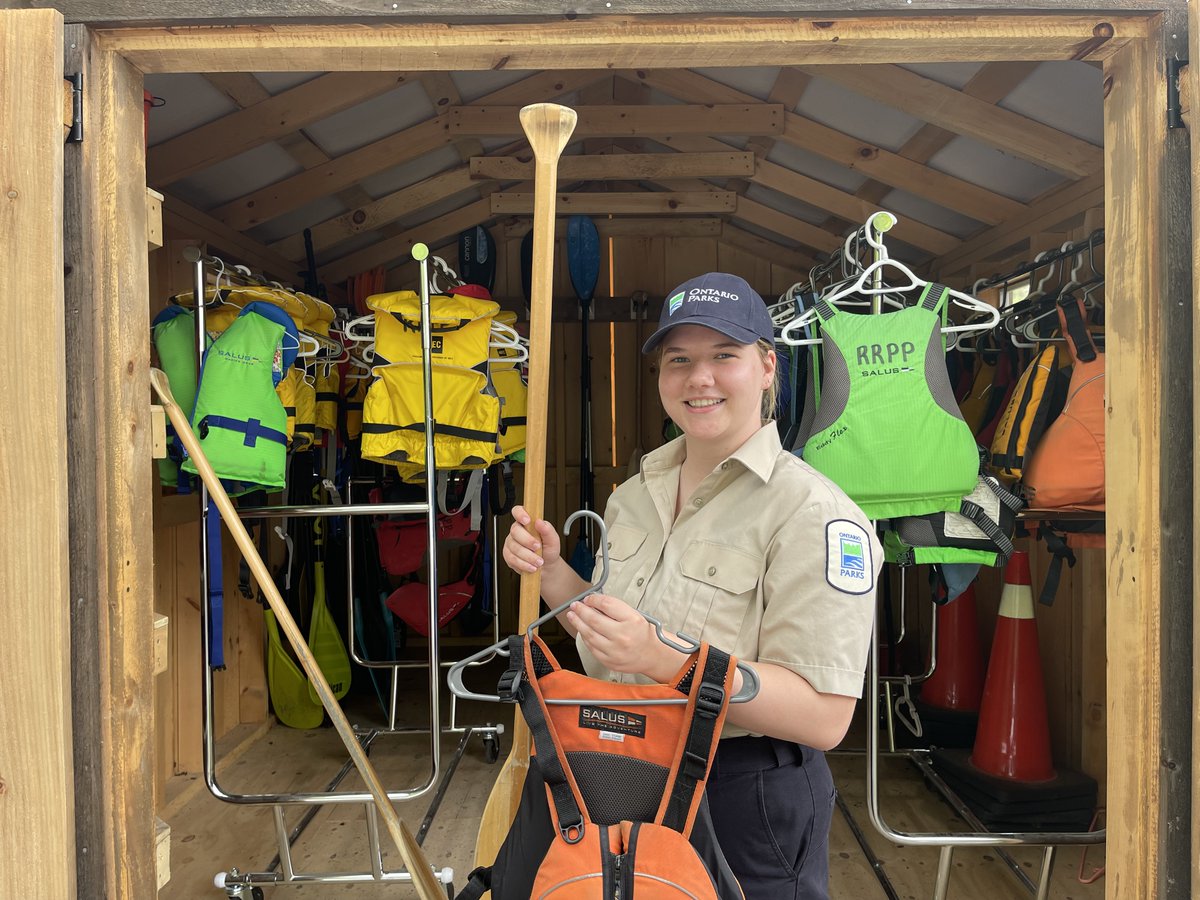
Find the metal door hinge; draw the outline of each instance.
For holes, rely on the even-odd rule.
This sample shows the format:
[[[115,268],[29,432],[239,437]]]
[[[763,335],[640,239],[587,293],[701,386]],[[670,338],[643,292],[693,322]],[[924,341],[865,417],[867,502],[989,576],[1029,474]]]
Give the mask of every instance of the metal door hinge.
[[[66,139],[67,143],[77,143],[83,141],[83,77],[81,71],[64,77],[70,83],[72,100],[72,120],[71,127]]]
[[[1188,59],[1169,58],[1166,62],[1167,86],[1167,128],[1172,129],[1185,127],[1181,100],[1180,81],[1182,71],[1188,64]]]

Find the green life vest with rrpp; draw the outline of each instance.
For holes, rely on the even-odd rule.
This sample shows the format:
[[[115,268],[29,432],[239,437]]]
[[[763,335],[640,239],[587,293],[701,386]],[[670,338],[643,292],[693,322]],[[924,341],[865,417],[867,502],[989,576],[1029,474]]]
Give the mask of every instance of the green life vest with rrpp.
[[[281,489],[285,484],[287,415],[275,389],[298,346],[295,327],[285,312],[267,303],[250,303],[208,349],[202,367],[192,423],[205,454],[217,475],[229,483],[230,494],[243,493],[256,487]],[[181,465],[186,472],[197,472],[190,458]]]
[[[803,451],[804,460],[835,482],[872,520],[956,510],[975,486],[979,462],[974,438],[959,412],[946,369],[941,329],[946,287],[926,285],[917,304],[897,311],[872,315],[848,314],[820,300],[816,306],[821,322],[821,360],[823,371],[818,404]]]

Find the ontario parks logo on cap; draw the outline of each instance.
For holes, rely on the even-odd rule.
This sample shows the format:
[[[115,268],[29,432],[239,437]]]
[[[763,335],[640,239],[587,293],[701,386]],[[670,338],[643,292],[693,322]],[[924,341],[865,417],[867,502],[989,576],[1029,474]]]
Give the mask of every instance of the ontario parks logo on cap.
[[[674,315],[675,312],[679,310],[682,305],[685,294],[685,292],[680,291],[668,299],[668,315]]]

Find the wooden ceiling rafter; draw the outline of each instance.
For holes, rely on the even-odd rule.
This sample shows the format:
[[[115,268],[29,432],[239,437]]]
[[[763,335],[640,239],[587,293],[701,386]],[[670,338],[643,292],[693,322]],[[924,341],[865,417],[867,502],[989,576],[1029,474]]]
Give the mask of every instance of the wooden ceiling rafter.
[[[611,181],[644,178],[658,180],[682,178],[748,177],[754,173],[754,154],[726,145],[728,149],[706,152],[633,153],[615,158],[609,151],[590,155],[566,155],[560,158],[558,172],[560,179],[574,178],[595,181]],[[508,180],[532,178],[534,164],[531,153],[514,156],[482,156],[470,158],[470,171],[473,178]]]
[[[734,224],[726,222],[718,239],[718,243],[723,243],[740,250],[748,252],[775,265],[779,265],[798,272],[805,272],[817,265],[819,261],[817,257],[796,248],[788,247],[754,233],[738,227]]]
[[[795,68],[781,67],[766,98],[767,102],[782,104],[786,111],[791,112],[796,109],[808,87],[811,77]],[[777,140],[775,136],[752,136],[747,143],[747,149],[753,152],[758,160],[765,162]],[[740,195],[744,195],[751,182],[747,179],[737,179],[729,186]]]
[[[1103,169],[1103,149],[1038,121],[975,98],[959,90],[894,64],[877,64],[860,66],[801,67],[801,71],[832,82],[853,92],[937,126],[1074,180],[1092,174]]]
[[[850,223],[860,224],[878,208],[846,192],[783,166],[759,160],[755,173],[749,178],[751,182],[836,213],[840,219]],[[947,253],[961,243],[956,237],[914,220],[905,218],[897,228],[896,236],[913,246],[937,254]],[[678,149],[694,152],[728,146],[713,138],[695,137],[672,138],[672,145]],[[830,229],[823,222],[822,227],[835,237],[840,233]]]
[[[575,106],[579,121],[572,135],[577,138],[653,136],[678,133],[689,134],[732,134],[753,135],[780,134],[783,129],[783,106],[756,101],[737,104],[691,104],[648,107],[608,104]],[[454,108],[448,112],[450,135],[457,136],[515,137],[522,134],[518,115],[521,107],[474,104]]]
[[[1038,67],[1039,62],[1018,61],[985,63],[961,90],[964,94],[994,105],[1006,97]],[[941,150],[958,136],[928,122],[920,128],[896,153],[918,164],[926,164]],[[871,204],[878,204],[895,188],[870,178],[855,192],[855,196]]]
[[[441,71],[423,73],[420,77],[421,84],[434,107],[436,116],[445,117],[450,110],[463,104],[463,99],[450,73]],[[484,148],[481,141],[475,138],[461,138],[454,141],[453,145],[458,153],[461,161],[467,164],[471,158],[484,154]],[[480,198],[486,197],[491,189],[491,185],[481,184],[477,186]]]
[[[785,114],[784,132],[778,139],[891,185],[988,224],[996,224],[1024,209],[1022,204],[974,184],[911,161],[883,149],[793,112]],[[698,73],[687,70],[639,70],[633,76],[652,87],[679,99],[694,102],[753,102],[753,97]]]
[[[275,94],[149,148],[147,155],[147,181],[159,189],[219,163],[293,133],[303,127],[392,90],[410,80],[406,73],[384,72],[355,73],[347,72],[330,72]]]
[[[369,176],[388,170],[453,142],[444,121],[435,117],[333,158],[330,162],[311,168],[235,199],[209,212],[214,217],[239,230],[245,230],[296,209]],[[551,99],[570,93],[598,78],[606,77],[608,73],[580,70],[569,72],[551,72],[537,73],[482,97],[474,102],[501,105]]]

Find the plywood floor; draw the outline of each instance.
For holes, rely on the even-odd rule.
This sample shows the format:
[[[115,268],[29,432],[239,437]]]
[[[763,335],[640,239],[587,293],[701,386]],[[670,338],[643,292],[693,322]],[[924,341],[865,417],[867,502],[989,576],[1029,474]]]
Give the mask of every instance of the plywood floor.
[[[242,871],[263,872],[276,852],[271,808],[233,805],[216,800],[206,790],[175,784],[176,799],[165,812],[172,829],[171,880],[159,895],[166,900],[221,899],[222,892],[213,888],[213,875],[236,865]],[[233,758],[218,768],[218,783],[230,792],[320,790],[348,758],[331,728],[302,732],[278,726],[250,734]],[[423,846],[433,866],[454,868],[457,889],[472,868],[476,828],[498,767],[485,762],[482,740],[474,737],[450,782]],[[869,823],[865,806],[865,762],[860,756],[829,756],[839,790],[900,898],[918,900],[932,896],[938,859],[937,848],[901,848],[880,837]],[[368,871],[367,839],[362,806],[324,806],[292,849],[297,872]],[[883,816],[895,829],[906,831],[963,829],[950,808],[925,786],[916,768],[903,759],[883,760]],[[1024,900],[1030,896],[990,849],[960,849],[955,852],[949,897]],[[888,900],[844,817],[836,814],[831,837],[831,897],[835,900]],[[429,738],[421,735],[385,735],[378,737],[370,757],[388,788],[401,789],[423,783],[430,771]],[[291,894],[311,900],[346,896],[363,899],[416,897],[411,886],[391,884],[340,885],[312,884],[266,888],[267,899],[285,900]],[[1088,887],[1077,882],[1080,848],[1060,849],[1049,896],[1061,900],[1098,900],[1104,896],[1104,879]],[[475,703],[460,710],[460,721],[479,723],[505,721],[512,708]],[[380,710],[373,698],[361,696],[350,704],[350,720],[367,726],[380,724]],[[397,806],[414,833],[421,826],[434,792]],[[400,723],[426,721],[427,700],[406,695],[401,711]],[[1034,880],[1042,857],[1038,848],[1012,853]],[[442,734],[443,763],[448,763],[459,743],[459,734]],[[1090,850],[1087,869],[1103,864],[1103,847]],[[385,865],[399,868],[398,853],[385,851]],[[353,773],[343,782],[344,789],[362,789]],[[288,815],[289,828],[299,819],[302,810],[293,807]]]

